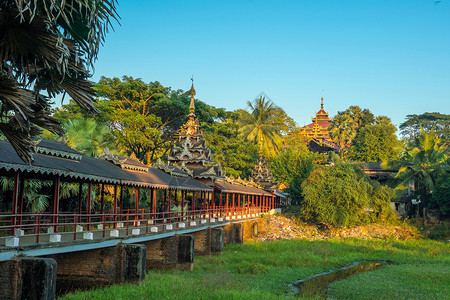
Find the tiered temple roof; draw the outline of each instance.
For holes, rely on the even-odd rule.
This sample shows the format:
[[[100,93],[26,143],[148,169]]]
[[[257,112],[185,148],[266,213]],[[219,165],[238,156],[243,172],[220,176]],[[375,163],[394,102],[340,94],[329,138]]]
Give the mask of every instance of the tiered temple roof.
[[[316,116],[311,118],[312,123],[301,127],[301,135],[311,138],[322,139],[329,139],[329,133],[328,128],[330,125],[331,119],[326,111],[324,110],[323,97],[321,97],[321,108],[316,114]]]
[[[252,170],[251,179],[253,181],[264,188],[266,190],[272,190],[276,189],[276,183],[274,183],[273,176],[269,169],[268,165],[263,155],[261,154],[258,160],[255,165],[254,169]]]
[[[189,110],[190,110],[189,119],[180,129],[178,134],[176,143],[171,152],[168,158],[169,164],[179,168],[186,168],[190,170],[194,178],[207,182],[212,185],[213,181],[217,178],[224,178],[224,173],[219,163],[215,165],[211,156],[211,152],[206,145],[199,123],[195,118],[195,110],[194,95],[196,94],[193,83],[190,91],[191,99]]]
[[[328,129],[331,123],[331,119],[328,114],[324,109],[323,96],[321,98],[321,107],[314,117],[310,118],[313,122],[300,128],[300,136],[308,137],[308,147],[311,151],[318,152],[326,152],[332,150],[337,150],[338,148],[331,140]]]

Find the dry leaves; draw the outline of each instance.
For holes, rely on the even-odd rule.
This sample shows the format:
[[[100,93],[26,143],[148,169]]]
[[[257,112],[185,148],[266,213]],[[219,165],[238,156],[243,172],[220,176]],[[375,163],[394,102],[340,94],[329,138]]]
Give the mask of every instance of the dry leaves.
[[[267,241],[285,239],[301,239],[314,240],[332,238],[349,238],[370,239],[374,238],[385,239],[391,238],[399,240],[406,240],[419,238],[419,236],[413,229],[394,225],[374,224],[345,228],[331,228],[321,225],[301,223],[300,224],[292,219],[281,216],[273,216],[266,220],[267,222],[260,232],[257,239],[259,241]]]

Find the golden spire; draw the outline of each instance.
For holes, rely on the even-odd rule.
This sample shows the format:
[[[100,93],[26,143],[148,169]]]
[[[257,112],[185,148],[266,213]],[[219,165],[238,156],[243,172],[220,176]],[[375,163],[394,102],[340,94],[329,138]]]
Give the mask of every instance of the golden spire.
[[[321,101],[321,110],[323,110],[323,105],[324,107],[323,100],[323,96],[322,94]]]
[[[195,111],[194,96],[196,93],[196,92],[194,88],[193,81],[193,77],[191,77],[192,85],[190,91],[191,99],[189,108],[190,114],[189,116],[195,117]]]

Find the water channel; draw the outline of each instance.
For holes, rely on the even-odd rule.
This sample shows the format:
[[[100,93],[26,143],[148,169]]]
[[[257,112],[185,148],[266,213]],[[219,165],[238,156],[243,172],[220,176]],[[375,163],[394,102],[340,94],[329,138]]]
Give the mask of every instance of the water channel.
[[[334,282],[345,279],[358,273],[372,270],[380,266],[392,263],[388,261],[371,261],[361,260],[353,263],[352,265],[344,267],[340,269],[318,274],[303,280],[299,280],[290,285],[293,291],[287,295],[290,296],[298,296],[307,297],[322,296],[328,298],[332,296],[327,294],[329,285]]]

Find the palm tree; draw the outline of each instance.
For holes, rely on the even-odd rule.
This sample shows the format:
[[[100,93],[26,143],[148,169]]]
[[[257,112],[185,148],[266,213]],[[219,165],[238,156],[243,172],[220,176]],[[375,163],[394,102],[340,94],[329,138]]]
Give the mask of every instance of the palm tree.
[[[75,119],[68,120],[62,124],[65,132],[64,135],[57,137],[53,134],[45,130],[43,137],[51,140],[55,140],[75,149],[84,155],[92,157],[98,157],[104,150],[107,147],[114,150],[112,134],[107,126],[99,123],[93,119],[80,117]]]
[[[415,138],[412,149],[405,151],[401,160],[395,160],[382,163],[386,167],[397,167],[399,170],[395,177],[398,181],[397,190],[405,190],[413,181],[415,186],[415,193],[420,199],[424,206],[426,206],[433,190],[435,186],[436,180],[446,172],[450,172],[448,156],[448,149],[441,145],[439,140],[433,130],[426,132],[421,127],[421,134]]]
[[[338,114],[333,118],[329,127],[330,136],[333,142],[339,146],[339,153],[341,158],[343,157],[344,151],[348,145],[350,145],[352,141],[356,135],[356,126],[357,126],[352,117],[348,115],[344,114]]]
[[[47,180],[43,180],[25,179],[24,186],[23,197],[26,211],[37,212],[42,212],[46,210],[49,205],[50,195],[43,193],[43,189],[50,187],[52,183]],[[0,176],[0,194],[8,191],[12,191],[14,183],[14,179],[10,177]]]
[[[3,0],[0,5],[0,54],[2,61],[0,68],[0,131],[10,142],[19,155],[24,161],[31,162],[34,149],[32,138],[40,134],[41,127],[55,133],[62,133],[60,123],[50,116],[50,108],[51,98],[62,92],[66,93],[82,107],[91,112],[97,111],[93,103],[95,92],[92,88],[93,84],[87,79],[90,75],[88,68],[97,57],[98,50],[113,19],[117,20],[118,16],[115,9],[116,0],[68,0],[64,1],[54,0]],[[46,95],[40,94],[43,90]]]
[[[281,132],[284,128],[284,124],[279,121],[279,115],[283,113],[282,109],[276,106],[269,100],[268,101],[262,95],[253,102],[248,101],[248,105],[250,109],[250,112],[243,110],[238,110],[239,119],[238,122],[240,126],[239,131],[244,138],[249,141],[259,145],[261,155],[265,150],[268,154],[273,155],[281,141]]]

